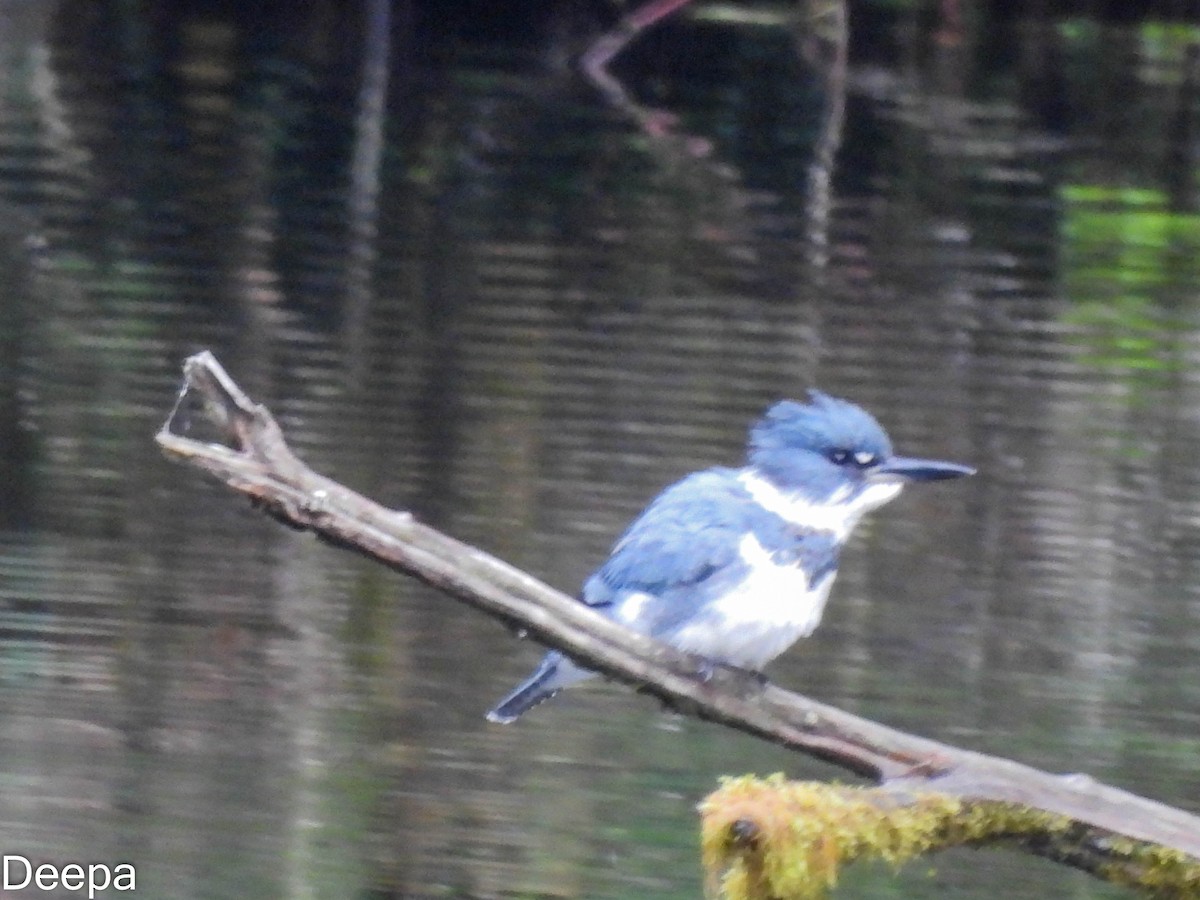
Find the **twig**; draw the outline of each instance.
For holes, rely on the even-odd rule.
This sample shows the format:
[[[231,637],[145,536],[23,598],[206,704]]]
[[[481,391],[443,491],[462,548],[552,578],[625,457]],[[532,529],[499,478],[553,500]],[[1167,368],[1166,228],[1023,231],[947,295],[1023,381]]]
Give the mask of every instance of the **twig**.
[[[608,70],[609,63],[640,34],[681,7],[688,4],[692,0],[649,0],[622,18],[616,27],[597,38],[581,56],[580,65],[585,74],[613,105],[628,110],[637,111],[641,108],[630,98],[624,87]]]

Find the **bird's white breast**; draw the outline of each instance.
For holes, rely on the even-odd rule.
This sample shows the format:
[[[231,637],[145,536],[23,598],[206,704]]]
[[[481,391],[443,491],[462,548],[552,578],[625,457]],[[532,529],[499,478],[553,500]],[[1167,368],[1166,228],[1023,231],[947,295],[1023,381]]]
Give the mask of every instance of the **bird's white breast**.
[[[746,577],[721,597],[711,602],[703,612],[672,636],[670,642],[681,649],[743,668],[759,670],[800,638],[809,635],[818,626],[834,577],[830,571],[811,589],[805,572],[798,563],[781,564],[776,562],[753,534],[748,534],[739,544],[740,555],[748,570]]]

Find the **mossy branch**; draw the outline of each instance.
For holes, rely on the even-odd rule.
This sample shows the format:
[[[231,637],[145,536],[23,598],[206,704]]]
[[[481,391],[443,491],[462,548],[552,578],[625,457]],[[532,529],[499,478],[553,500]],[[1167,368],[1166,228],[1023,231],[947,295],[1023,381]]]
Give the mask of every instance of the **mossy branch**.
[[[1104,840],[1069,816],[1040,810],[1024,804],[998,800],[969,800],[933,790],[896,791],[887,787],[865,788],[810,782],[788,782],[778,775],[763,779],[748,777],[729,779],[701,804],[703,861],[710,890],[732,900],[811,900],[822,897],[836,884],[843,866],[859,860],[878,860],[897,867],[918,856],[960,846],[1012,846],[1092,872],[1109,881],[1161,897],[1200,897],[1200,860],[1181,851],[1113,836]]]
[[[1059,776],[908,734],[729,671],[698,679],[701,661],[611,621],[526,573],[418,522],[410,513],[388,509],[309,469],[287,446],[283,433],[267,409],[249,399],[209,352],[185,361],[183,389],[156,439],[169,457],[201,468],[250,499],[268,515],[413,576],[681,712],[723,724],[836,764],[882,786],[856,795],[841,787],[806,795],[842,816],[841,839],[819,838],[804,871],[828,872],[857,855],[873,853],[896,859],[958,843],[1003,842],[1121,883],[1155,887],[1168,896],[1176,885],[1194,884],[1200,859],[1200,817],[1076,775]],[[728,869],[727,885],[766,889],[768,894],[803,896],[796,866],[770,848],[795,845],[794,822],[813,813],[792,813],[805,791],[771,782],[778,794],[765,794],[749,780],[726,785],[740,811],[732,818],[718,813],[729,806],[719,793],[705,805],[706,858],[713,869]],[[196,399],[221,443],[182,434],[184,413]],[[831,801],[836,795],[879,807],[887,817],[873,820],[861,804],[853,817]],[[877,848],[878,836],[895,831],[896,842]],[[862,822],[863,836],[851,837],[850,822]],[[748,797],[761,797],[764,805],[757,809]]]

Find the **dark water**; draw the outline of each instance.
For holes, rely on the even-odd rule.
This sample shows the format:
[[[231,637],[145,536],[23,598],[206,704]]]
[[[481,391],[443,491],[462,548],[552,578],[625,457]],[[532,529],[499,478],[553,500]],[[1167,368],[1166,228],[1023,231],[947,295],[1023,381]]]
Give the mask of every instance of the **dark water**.
[[[964,34],[905,14],[858,18],[830,190],[812,170],[830,144],[830,49],[801,27],[697,17],[663,25],[615,66],[636,99],[679,117],[667,137],[647,132],[580,79],[567,64],[602,23],[568,4],[475,21],[467,11],[396,7],[385,47],[370,44],[371,8],[235,12],[215,4],[132,15],[128,5],[0,0],[0,852],[41,859],[135,863],[142,897],[698,896],[695,804],[723,774],[784,771],[799,777],[836,777],[834,770],[707,725],[671,718],[618,686],[581,691],[502,729],[481,717],[539,653],[453,601],[267,521],[194,471],[165,462],[151,440],[173,403],[182,358],[207,347],[280,418],[294,447],[316,468],[573,591],[648,496],[690,469],[738,460],[746,424],[770,401],[817,385],[874,409],[902,450],[975,464],[977,479],[912,491],[861,528],[848,552],[822,629],[772,668],[777,682],[913,731],[1057,771],[1077,771],[1200,812],[1200,372],[1197,29],[1151,22],[970,22]],[[869,868],[848,872],[844,896],[1117,897],[1090,879],[1019,855],[951,854],[894,874]]]

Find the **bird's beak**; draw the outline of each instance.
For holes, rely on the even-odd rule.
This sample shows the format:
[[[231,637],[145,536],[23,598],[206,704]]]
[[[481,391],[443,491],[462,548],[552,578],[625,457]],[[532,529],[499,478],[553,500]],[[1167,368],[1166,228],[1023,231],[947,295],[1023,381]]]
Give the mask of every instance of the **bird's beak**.
[[[970,467],[950,462],[906,457],[892,457],[875,467],[871,473],[873,477],[889,480],[896,478],[906,481],[931,481],[951,479],[974,474],[976,470]]]

